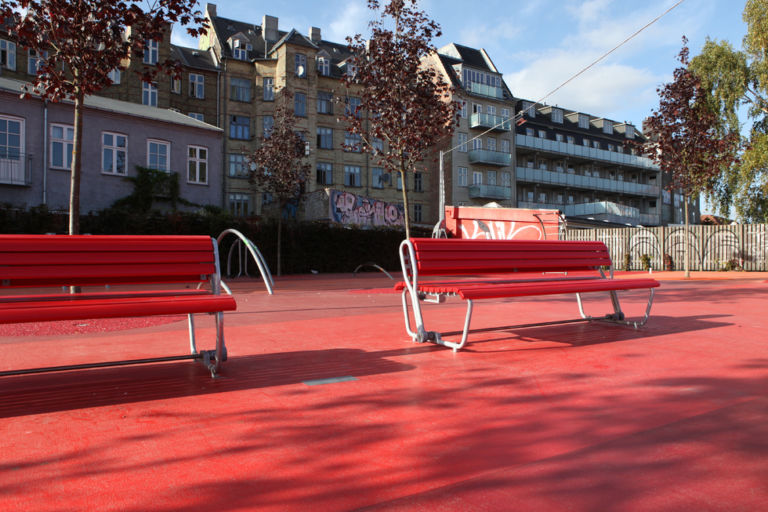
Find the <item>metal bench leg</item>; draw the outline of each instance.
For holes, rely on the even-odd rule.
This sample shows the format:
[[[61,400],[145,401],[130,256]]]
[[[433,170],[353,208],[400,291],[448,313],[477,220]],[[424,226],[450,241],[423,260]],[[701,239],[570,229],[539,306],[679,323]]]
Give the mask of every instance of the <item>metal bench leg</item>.
[[[596,320],[607,321],[632,326],[636,328],[641,327],[646,324],[649,318],[655,292],[655,288],[649,288],[649,298],[644,315],[641,321],[629,321],[625,319],[625,315],[621,309],[617,291],[610,291],[611,299],[614,311],[614,313],[606,315],[603,317],[593,317],[585,314],[581,297],[579,293],[576,294],[579,311],[583,319],[590,320]]]
[[[193,314],[188,314],[188,321],[190,341],[190,350],[192,355],[198,354],[196,344],[194,324]]]

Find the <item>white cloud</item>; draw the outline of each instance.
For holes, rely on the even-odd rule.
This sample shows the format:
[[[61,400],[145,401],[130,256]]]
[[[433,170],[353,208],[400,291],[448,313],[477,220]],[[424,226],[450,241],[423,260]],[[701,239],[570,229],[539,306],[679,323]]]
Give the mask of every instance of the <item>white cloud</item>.
[[[323,38],[331,41],[343,43],[347,36],[353,36],[359,33],[368,36],[368,23],[371,19],[373,15],[372,11],[368,10],[364,2],[352,0],[349,0],[338,12],[339,16],[328,24],[329,30],[329,35]]]
[[[187,32],[185,28],[177,25],[174,25],[171,36],[171,43],[178,46],[194,48],[198,48],[198,38],[190,36]]]
[[[506,19],[500,21],[494,25],[481,25],[473,24],[472,27],[462,29],[456,42],[473,48],[487,47],[489,42],[493,42],[494,45],[506,44],[518,37],[522,32],[522,28],[519,22]]]

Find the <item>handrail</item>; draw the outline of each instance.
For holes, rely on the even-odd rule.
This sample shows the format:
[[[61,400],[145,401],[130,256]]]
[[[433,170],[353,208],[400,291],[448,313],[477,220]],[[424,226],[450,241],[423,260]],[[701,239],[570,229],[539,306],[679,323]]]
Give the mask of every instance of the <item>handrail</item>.
[[[273,294],[274,282],[270,271],[262,255],[256,245],[238,230],[229,228],[223,231],[216,239],[218,245],[220,244],[224,237],[229,234],[232,234],[239,237],[230,249],[230,255],[236,244],[243,243],[251,254],[259,269],[264,282],[269,294]]]

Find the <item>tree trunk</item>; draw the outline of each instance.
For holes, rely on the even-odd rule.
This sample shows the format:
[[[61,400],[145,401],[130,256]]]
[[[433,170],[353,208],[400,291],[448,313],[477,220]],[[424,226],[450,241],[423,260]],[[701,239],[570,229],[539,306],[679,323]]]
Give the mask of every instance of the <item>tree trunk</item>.
[[[409,206],[408,199],[407,190],[406,175],[404,170],[402,167],[399,171],[401,179],[403,200],[404,210],[404,222],[406,239],[410,238]]]
[[[282,213],[284,206],[279,209],[278,215],[278,222],[277,245],[277,276],[280,277],[281,275],[281,250],[282,228]]]
[[[684,204],[685,228],[684,259],[684,275],[686,279],[690,278],[689,250],[690,238],[689,225],[688,202],[688,196],[684,194],[683,198]]]
[[[69,225],[69,235],[79,234],[80,230],[79,216],[80,204],[80,190],[82,158],[83,107],[84,97],[80,91],[74,98],[75,103],[74,120],[73,150],[70,183]]]

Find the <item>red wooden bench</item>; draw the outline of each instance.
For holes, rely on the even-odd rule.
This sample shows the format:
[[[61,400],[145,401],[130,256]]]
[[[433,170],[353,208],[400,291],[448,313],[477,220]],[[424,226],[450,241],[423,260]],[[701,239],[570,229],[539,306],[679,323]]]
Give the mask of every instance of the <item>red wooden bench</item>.
[[[546,324],[580,321],[603,320],[623,323],[637,327],[645,324],[650,313],[654,290],[660,284],[652,279],[614,279],[610,256],[603,242],[560,241],[485,240],[412,238],[400,244],[400,256],[404,280],[394,286],[401,291],[406,330],[414,341],[438,343],[452,348],[455,352],[466,344],[470,324],[474,300],[571,293],[576,295],[581,318]],[[443,302],[446,297],[458,297],[466,301],[468,305],[461,342],[445,341],[439,332],[426,330],[420,301]],[[620,307],[617,290],[649,289],[650,295],[644,318],[638,322],[627,321]],[[614,312],[603,317],[591,317],[584,313],[581,294],[590,292],[609,292]],[[409,298],[417,330],[412,330],[408,303]],[[605,276],[604,267],[609,269],[609,276]],[[422,280],[423,276],[438,279]],[[545,324],[525,324],[526,327]],[[477,277],[484,274],[493,276]]]
[[[15,323],[181,314],[188,314],[191,354],[158,358],[6,371],[0,374],[5,375],[185,359],[200,359],[214,376],[227,356],[223,328],[223,312],[237,309],[232,295],[222,295],[217,243],[208,236],[0,235],[0,324]],[[197,351],[193,318],[194,313],[209,313],[215,315],[216,335],[216,349],[208,351]],[[78,293],[69,293],[73,286]]]

